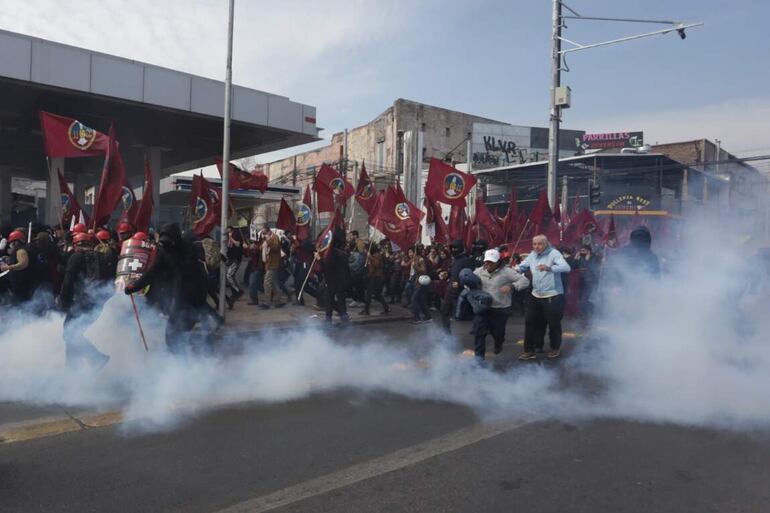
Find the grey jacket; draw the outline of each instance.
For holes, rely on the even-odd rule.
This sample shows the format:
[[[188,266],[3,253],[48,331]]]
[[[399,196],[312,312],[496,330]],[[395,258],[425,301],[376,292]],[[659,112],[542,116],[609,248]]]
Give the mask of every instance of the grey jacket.
[[[481,278],[483,290],[491,295],[493,300],[491,308],[507,308],[511,306],[512,296],[512,292],[504,293],[500,290],[505,286],[512,286],[515,290],[520,291],[526,289],[530,284],[528,279],[522,274],[510,267],[506,266],[500,267],[491,273],[487,272],[483,266],[476,269],[473,273]]]

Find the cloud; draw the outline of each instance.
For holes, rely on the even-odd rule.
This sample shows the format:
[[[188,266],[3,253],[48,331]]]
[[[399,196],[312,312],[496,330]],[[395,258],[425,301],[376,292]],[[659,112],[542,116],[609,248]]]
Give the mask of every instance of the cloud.
[[[223,78],[226,47],[227,3],[207,0],[167,0],[163,2],[112,0],[82,4],[50,0],[22,3],[0,12],[0,28],[218,79]],[[393,37],[405,24],[396,4],[370,1],[341,1],[309,2],[291,0],[278,4],[264,1],[236,2],[234,46],[234,83],[285,95],[288,90],[297,95],[313,89],[309,85],[320,75],[341,77],[345,62],[350,53],[375,44],[383,37]]]
[[[724,149],[742,156],[770,153],[770,144],[767,139],[768,120],[770,120],[770,99],[737,99],[729,101],[689,108],[662,110],[651,112],[630,112],[605,117],[576,119],[569,124],[593,132],[603,132],[633,130],[644,130],[646,140],[649,144],[676,142],[703,138],[710,139],[720,139]]]

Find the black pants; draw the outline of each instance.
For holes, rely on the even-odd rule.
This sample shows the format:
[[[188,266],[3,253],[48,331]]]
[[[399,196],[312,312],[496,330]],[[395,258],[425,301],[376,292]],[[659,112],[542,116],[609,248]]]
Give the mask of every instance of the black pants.
[[[345,289],[339,289],[334,287],[330,287],[327,283],[325,290],[325,295],[324,299],[326,319],[330,321],[333,316],[333,312],[337,311],[342,321],[348,320],[348,317],[346,309],[347,308],[345,300],[346,298]]]
[[[546,329],[548,329],[551,350],[556,350],[561,347],[562,337],[562,328],[561,323],[563,316],[565,304],[564,295],[560,294],[549,298],[538,298],[530,296],[527,304],[525,324],[524,352],[533,352],[537,349],[543,349]]]
[[[476,358],[484,358],[486,351],[486,339],[487,335],[491,335],[496,346],[501,348],[505,337],[505,329],[509,314],[509,309],[505,308],[496,309],[491,308],[482,314],[475,315],[473,320],[474,348]]]
[[[449,285],[440,309],[440,314],[442,327],[446,333],[450,333],[451,331],[450,325],[454,312],[457,299],[459,295],[460,288],[452,288],[450,283]]]
[[[424,286],[416,285],[413,294],[411,304],[414,321],[425,320],[429,320],[432,318],[429,310],[429,289]]]
[[[379,276],[369,276],[367,280],[365,298],[365,304],[364,311],[369,314],[372,297],[382,305],[384,311],[388,313],[389,308],[382,294],[383,284],[383,277]]]

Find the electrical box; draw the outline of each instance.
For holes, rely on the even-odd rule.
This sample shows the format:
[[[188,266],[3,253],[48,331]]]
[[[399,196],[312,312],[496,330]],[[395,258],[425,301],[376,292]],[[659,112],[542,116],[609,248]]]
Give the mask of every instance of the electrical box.
[[[560,86],[555,88],[554,95],[554,102],[555,106],[562,108],[569,108],[571,103],[571,88],[568,86]]]

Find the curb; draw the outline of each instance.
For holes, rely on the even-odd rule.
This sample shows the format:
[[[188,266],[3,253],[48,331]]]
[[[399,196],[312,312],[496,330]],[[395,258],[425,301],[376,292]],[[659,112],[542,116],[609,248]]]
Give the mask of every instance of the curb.
[[[68,433],[109,426],[122,422],[123,418],[122,411],[110,411],[99,413],[87,413],[57,417],[49,417],[4,425],[0,425],[0,445],[25,441]]]
[[[306,324],[302,322],[265,323],[254,327],[235,324],[228,325],[226,321],[224,325],[219,331],[219,335],[251,335],[260,334],[266,331],[289,331]],[[412,315],[390,315],[388,316],[376,316],[364,318],[352,319],[348,327],[354,327],[367,325],[382,324],[408,321],[412,319]],[[320,318],[316,319],[310,318],[310,325],[325,330],[335,330],[340,329],[334,325],[329,326]]]

